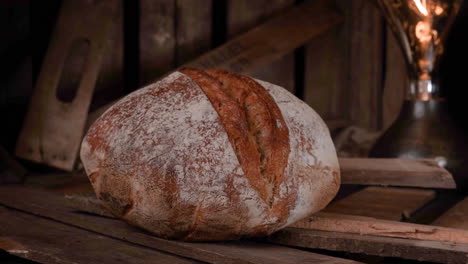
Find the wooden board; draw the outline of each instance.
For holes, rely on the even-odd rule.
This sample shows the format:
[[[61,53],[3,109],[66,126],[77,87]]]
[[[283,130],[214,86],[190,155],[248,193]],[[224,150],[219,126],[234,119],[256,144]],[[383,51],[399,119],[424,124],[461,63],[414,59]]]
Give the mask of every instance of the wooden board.
[[[400,47],[393,33],[388,26],[385,28],[386,40],[385,61],[384,84],[382,102],[383,111],[382,116],[382,129],[387,129],[396,119],[401,109],[405,96],[408,91],[409,81],[405,60]]]
[[[175,67],[175,50],[176,46],[175,29],[175,0],[140,0],[140,45],[139,49],[140,65],[140,85],[144,85],[161,76]]]
[[[440,241],[454,243],[463,243],[468,244],[468,231],[460,229],[440,227],[429,225],[424,225],[377,219],[370,217],[358,216],[320,212],[308,218],[299,221],[290,226],[307,229],[336,232],[362,234],[387,237],[408,238],[429,241]]]
[[[313,263],[356,263],[350,260],[341,259],[286,247],[277,246],[256,242],[243,241],[239,242],[209,243],[188,243],[161,239],[128,225],[122,221],[108,218],[74,212],[73,208],[69,207],[64,199],[42,190],[11,186],[9,187],[0,187],[0,204],[36,215],[46,217],[73,226],[78,227],[114,238],[173,254],[211,263],[294,263],[302,262]]]
[[[456,189],[456,184],[451,174],[446,170],[438,166],[434,160],[427,160],[380,158],[382,159],[370,158],[341,158],[339,159],[343,184],[385,185],[402,186],[428,188]]]
[[[294,3],[294,0],[275,0],[271,1],[267,0],[258,0],[254,1],[248,0],[229,0],[227,4],[227,32],[228,38],[232,38],[242,33],[246,32],[250,29],[271,17],[285,11],[283,10]],[[290,53],[251,73],[253,77],[279,85],[287,89],[292,92],[294,92],[295,81],[294,64],[294,53]]]
[[[349,119],[349,110],[350,104],[347,94],[349,93],[347,76],[348,70],[347,66],[348,62],[347,51],[348,45],[343,45],[348,42],[348,24],[343,23],[322,34],[305,45],[304,96],[304,101],[308,104],[325,120],[333,120],[340,119],[345,120]],[[349,12],[350,1],[337,1],[326,1],[329,3],[339,5],[340,12],[347,16]]]
[[[347,18],[346,22],[349,26],[349,59],[348,64],[349,74],[348,81],[350,92],[350,109],[351,118],[355,124],[362,127],[376,130],[380,128],[381,124],[381,95],[383,88],[382,76],[383,72],[383,51],[382,47],[383,43],[383,19],[379,11],[371,1],[363,0],[354,0],[349,2],[350,14]]]
[[[197,261],[172,255],[126,242],[121,241],[78,228],[28,214],[13,210],[0,206],[0,249],[6,250],[10,254],[42,263],[81,263],[85,264],[90,263],[191,263],[201,263]]]
[[[381,219],[399,221],[411,217],[412,213],[422,207],[434,198],[436,193],[432,190],[401,188],[367,187],[329,205],[324,211],[330,213],[336,213],[371,217]]]
[[[433,225],[448,227],[457,228],[461,229],[468,230],[468,197],[458,203],[433,222]]]
[[[468,244],[440,242],[441,241],[425,241],[413,239],[372,236],[368,235],[311,230],[300,228],[286,228],[272,235],[266,239],[268,242],[278,244],[303,248],[320,249],[353,253],[362,253],[370,255],[388,257],[395,257],[401,259],[408,259],[422,261],[445,263],[464,263],[468,262]]]
[[[175,18],[177,19],[176,28],[176,40],[175,61],[177,66],[192,60],[209,50],[211,47],[211,40],[212,29],[211,25],[212,21],[212,0],[204,0],[202,5],[199,0],[176,0],[176,11]]]
[[[53,36],[31,99],[31,103],[18,139],[15,153],[19,157],[67,170],[73,169],[81,139],[92,94],[101,64],[106,40],[116,12],[118,1],[100,1],[95,3],[86,1],[69,0],[64,2]],[[58,99],[59,86],[64,83],[75,85],[77,95],[69,102],[65,102]],[[73,61],[67,61],[75,47],[76,51]],[[69,75],[62,74],[62,70],[67,70]],[[81,65],[78,70],[75,64]]]

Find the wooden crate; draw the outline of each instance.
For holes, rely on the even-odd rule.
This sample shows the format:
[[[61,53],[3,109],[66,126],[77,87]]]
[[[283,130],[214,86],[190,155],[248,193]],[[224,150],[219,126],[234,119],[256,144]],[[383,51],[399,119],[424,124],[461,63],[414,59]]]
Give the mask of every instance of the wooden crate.
[[[456,191],[449,173],[427,161],[350,159],[341,159],[343,181],[361,185],[353,191],[349,191],[351,185],[343,185],[340,193],[327,208],[268,237],[254,241],[250,240],[216,243],[190,243],[160,239],[109,216],[99,208],[93,206],[93,198],[67,199],[56,193],[81,194],[91,194],[91,188],[84,175],[78,175],[30,177],[28,185],[44,186],[42,189],[22,186],[0,186],[0,248],[12,255],[42,263],[115,263],[119,261],[131,263],[196,263],[200,262],[217,263],[377,263],[386,263],[390,260],[399,263],[405,259],[444,263],[468,263],[468,199]],[[368,182],[380,185],[405,185],[389,187],[368,186]],[[425,181],[428,188],[415,188],[420,181]],[[397,181],[406,171],[406,177],[414,180]],[[381,164],[382,168],[380,172],[376,170],[375,164]],[[355,175],[368,175],[364,178],[357,179]]]

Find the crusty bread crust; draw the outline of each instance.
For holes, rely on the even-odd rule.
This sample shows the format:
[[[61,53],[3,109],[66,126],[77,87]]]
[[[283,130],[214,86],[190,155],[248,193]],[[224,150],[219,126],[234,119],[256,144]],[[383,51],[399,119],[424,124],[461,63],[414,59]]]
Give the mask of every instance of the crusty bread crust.
[[[339,169],[335,151],[328,130],[318,115],[308,106],[280,87],[244,76],[217,70],[202,71],[193,69],[185,69],[170,75],[158,82],[126,96],[102,115],[91,127],[83,141],[80,155],[86,171],[97,195],[113,214],[136,226],[143,228],[160,237],[195,241],[224,240],[267,235],[324,207],[336,194],[339,184]]]

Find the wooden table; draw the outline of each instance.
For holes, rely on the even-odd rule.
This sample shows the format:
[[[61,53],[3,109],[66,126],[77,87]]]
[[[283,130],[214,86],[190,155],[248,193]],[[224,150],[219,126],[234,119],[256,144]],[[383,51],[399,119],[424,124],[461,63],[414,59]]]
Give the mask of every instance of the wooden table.
[[[261,240],[253,241],[238,241],[218,243],[189,243],[161,239],[116,219],[80,211],[77,205],[64,198],[63,193],[79,193],[89,195],[91,190],[86,180],[77,176],[67,176],[75,182],[68,183],[59,177],[30,178],[26,184],[48,187],[0,186],[0,248],[7,252],[0,256],[0,260],[12,255],[28,260],[46,263],[235,263],[387,263],[389,257],[399,262],[405,259],[445,263],[468,263],[468,199],[451,189],[431,188],[362,186],[357,191],[340,194],[325,210]],[[355,175],[364,175],[373,170],[370,166],[361,166],[366,160],[354,163],[360,166],[348,165],[342,160],[344,181]],[[371,182],[379,181],[383,184],[394,181],[388,175],[398,175],[398,166],[392,165],[388,173],[375,173],[376,177],[369,176]],[[408,172],[409,177],[424,177],[435,174],[435,169],[424,174]],[[418,165],[414,163],[400,167],[400,172]],[[439,179],[438,185],[450,186]],[[342,185],[342,191],[349,189],[346,185]],[[412,185],[407,179],[405,185]]]

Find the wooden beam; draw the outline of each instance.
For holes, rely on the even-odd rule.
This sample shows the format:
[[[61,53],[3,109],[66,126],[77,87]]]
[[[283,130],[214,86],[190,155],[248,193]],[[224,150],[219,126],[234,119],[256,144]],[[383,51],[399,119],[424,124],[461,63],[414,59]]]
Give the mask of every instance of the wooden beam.
[[[418,159],[368,158],[340,158],[339,160],[341,169],[342,183],[347,184],[379,185],[390,186],[402,186],[428,188],[455,189],[456,184],[451,174],[443,168],[439,167],[434,160],[424,159]]]
[[[317,249],[355,253],[387,257],[394,257],[414,260],[431,262],[460,264],[468,262],[468,244],[434,241],[425,241],[413,239],[409,239],[386,237],[336,232],[321,231],[299,228],[287,228],[277,232],[265,239],[271,243],[302,248]]]
[[[331,204],[324,209],[324,212],[372,217],[380,219],[399,221],[410,217],[417,210],[433,199],[435,196],[435,191],[423,189],[405,188],[375,187],[367,187]]]
[[[66,203],[64,198],[42,190],[20,187],[0,187],[0,204],[39,216],[46,217],[65,224],[81,228],[111,237],[165,252],[206,262],[213,263],[295,263],[303,262],[312,263],[357,263],[353,261],[332,257],[291,248],[247,241],[215,243],[192,243],[161,239],[131,226],[120,220],[86,214],[78,213]]]
[[[459,202],[453,207],[447,211],[441,216],[432,223],[434,225],[448,227],[461,229],[468,230],[468,197],[463,200]]]
[[[352,233],[366,235],[412,239],[431,241],[442,241],[454,243],[468,243],[468,231],[459,229],[440,227],[428,225],[424,225],[377,219],[376,218],[332,213],[321,212],[295,223],[290,227],[295,227],[315,230],[346,233]]]

